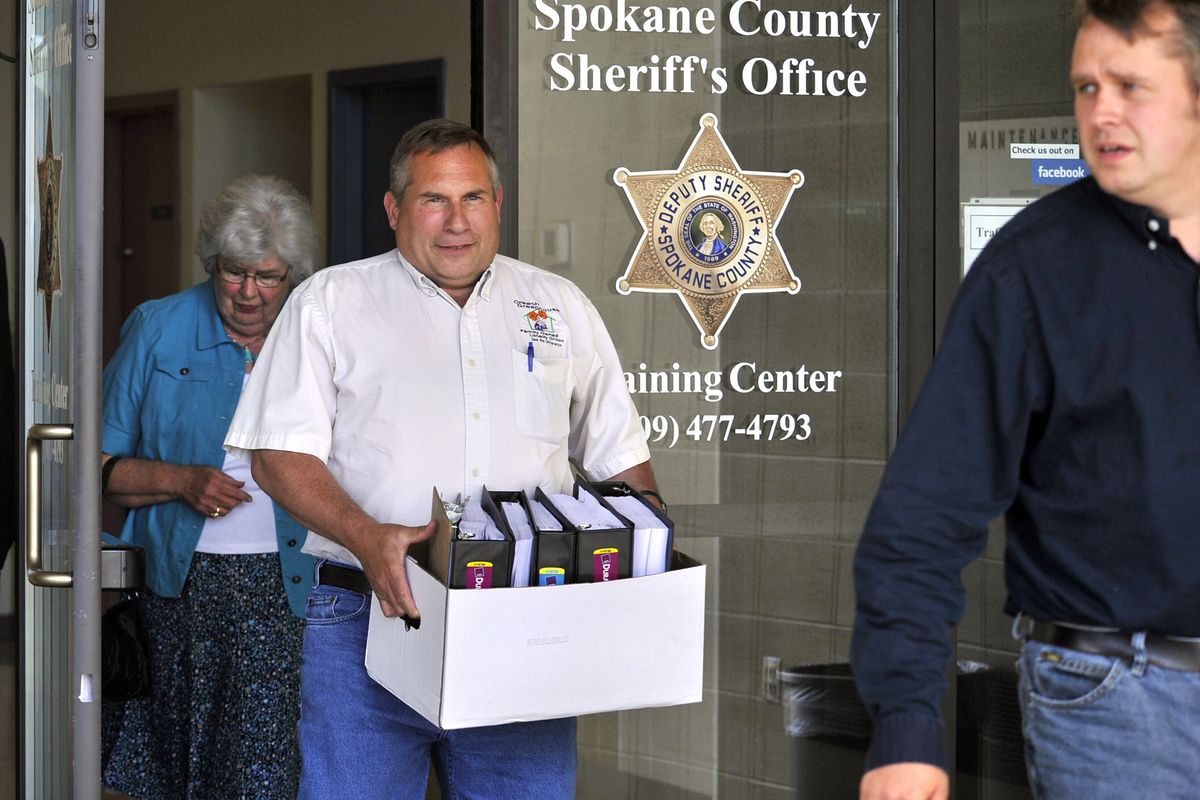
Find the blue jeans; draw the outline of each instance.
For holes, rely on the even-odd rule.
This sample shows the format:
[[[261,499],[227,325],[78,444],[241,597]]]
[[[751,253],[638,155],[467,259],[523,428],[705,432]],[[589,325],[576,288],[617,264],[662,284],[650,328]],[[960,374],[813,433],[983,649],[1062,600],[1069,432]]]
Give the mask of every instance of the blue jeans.
[[[1200,795],[1200,673],[1166,670],[1136,659],[1132,663],[1113,657],[1096,655],[1034,642],[1026,642],[1018,664],[1027,763],[1031,787],[1038,800],[1153,798],[1157,800],[1193,800]]]
[[[299,800],[333,800],[352,797],[358,800],[424,800],[431,759],[445,800],[567,800],[574,797],[576,764],[575,718],[445,731],[432,724],[370,678],[363,666],[370,609],[369,598],[338,588],[318,584],[309,594],[301,674],[301,711],[298,731],[302,763]],[[479,680],[488,680],[488,665],[481,662]]]

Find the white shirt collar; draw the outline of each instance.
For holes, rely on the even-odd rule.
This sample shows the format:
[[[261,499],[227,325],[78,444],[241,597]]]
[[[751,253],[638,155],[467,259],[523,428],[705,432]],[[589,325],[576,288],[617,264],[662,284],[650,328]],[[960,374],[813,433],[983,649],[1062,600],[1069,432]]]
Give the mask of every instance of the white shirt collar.
[[[416,287],[426,296],[433,297],[440,294],[448,298],[436,283],[409,262],[396,250],[396,256],[401,265],[407,270]],[[495,261],[488,267],[478,280],[474,291],[484,300],[490,299],[493,272],[495,268]]]

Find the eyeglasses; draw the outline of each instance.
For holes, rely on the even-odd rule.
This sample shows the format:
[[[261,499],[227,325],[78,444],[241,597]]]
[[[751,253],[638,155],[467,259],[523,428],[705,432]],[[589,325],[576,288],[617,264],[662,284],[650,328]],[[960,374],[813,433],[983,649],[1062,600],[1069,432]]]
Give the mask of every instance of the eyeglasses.
[[[220,278],[227,283],[240,286],[248,277],[253,279],[254,283],[260,288],[268,289],[278,287],[285,278],[290,270],[290,265],[281,273],[251,273],[239,268],[226,266],[218,261],[216,270]]]

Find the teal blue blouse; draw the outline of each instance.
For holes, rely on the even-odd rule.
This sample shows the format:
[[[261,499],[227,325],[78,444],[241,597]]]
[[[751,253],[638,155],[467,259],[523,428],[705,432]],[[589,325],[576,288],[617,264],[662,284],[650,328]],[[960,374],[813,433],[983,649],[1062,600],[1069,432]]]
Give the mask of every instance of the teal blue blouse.
[[[222,444],[240,396],[245,368],[242,348],[228,338],[217,311],[210,280],[177,294],[139,305],[122,327],[120,345],[104,372],[102,449],[107,454],[178,463],[222,467],[225,456]],[[131,509],[120,538],[146,550],[146,586],[160,596],[179,597],[206,518],[180,500]],[[301,617],[313,576],[314,558],[300,552],[307,532],[276,503],[274,509],[283,583],[293,612]]]

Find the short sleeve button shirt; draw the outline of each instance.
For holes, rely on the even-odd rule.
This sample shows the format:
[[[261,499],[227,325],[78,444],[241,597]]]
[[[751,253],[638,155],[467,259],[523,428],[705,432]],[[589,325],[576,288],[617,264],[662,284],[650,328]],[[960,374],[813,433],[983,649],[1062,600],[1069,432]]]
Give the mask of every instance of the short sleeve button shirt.
[[[499,255],[462,307],[394,252],[323,270],[297,288],[277,321],[245,391],[226,440],[227,447],[304,452],[324,460],[334,478],[367,513],[383,521],[412,525],[428,522],[430,489],[435,486],[444,497],[477,496],[481,488],[563,491],[572,484],[568,457],[575,457],[590,477],[605,478],[650,458],[613,344],[594,306],[571,281]],[[355,564],[347,549],[310,532],[306,552]]]

